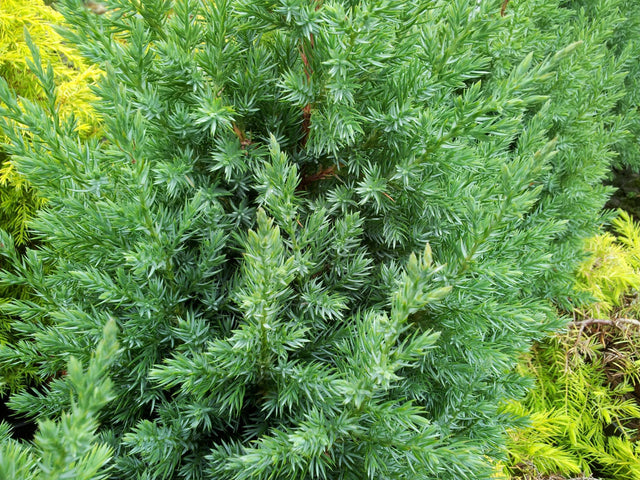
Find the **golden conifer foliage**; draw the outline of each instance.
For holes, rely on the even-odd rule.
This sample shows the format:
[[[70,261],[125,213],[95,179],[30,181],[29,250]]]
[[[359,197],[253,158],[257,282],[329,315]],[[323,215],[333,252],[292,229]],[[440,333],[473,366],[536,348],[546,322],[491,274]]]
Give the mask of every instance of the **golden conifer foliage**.
[[[627,212],[620,210],[619,215],[612,223],[617,235],[606,233],[591,238],[587,244],[586,249],[590,256],[582,265],[578,273],[578,286],[593,295],[596,302],[580,310],[581,316],[599,318],[609,316],[615,308],[619,309],[628,304],[628,296],[640,288],[640,229],[634,223]]]
[[[0,5],[0,74],[21,97],[36,102],[43,100],[43,93],[35,77],[29,70],[28,60],[31,56],[24,36],[26,28],[39,49],[44,64],[52,64],[58,87],[58,105],[62,116],[75,115],[80,133],[87,136],[95,134],[99,128],[99,119],[90,105],[93,98],[89,85],[102,73],[94,66],[87,67],[77,52],[70,48],[56,32],[55,27],[63,22],[61,15],[40,0],[1,0]],[[0,227],[13,235],[17,245],[27,243],[27,221],[44,202],[15,170],[10,158],[4,154],[0,145]],[[0,144],[5,138],[0,130]]]
[[[511,402],[505,409],[518,416],[528,416],[531,422],[529,427],[511,433],[509,452],[511,460],[510,474],[516,479],[562,479],[566,475],[592,475],[597,478],[619,480],[640,480],[640,319],[640,304],[638,297],[640,286],[640,226],[625,211],[619,211],[618,216],[612,223],[613,231],[593,237],[587,243],[588,257],[579,270],[578,286],[593,296],[594,302],[575,310],[574,317],[566,332],[556,335],[537,345],[523,364],[521,368],[535,378],[536,387],[523,402]]]

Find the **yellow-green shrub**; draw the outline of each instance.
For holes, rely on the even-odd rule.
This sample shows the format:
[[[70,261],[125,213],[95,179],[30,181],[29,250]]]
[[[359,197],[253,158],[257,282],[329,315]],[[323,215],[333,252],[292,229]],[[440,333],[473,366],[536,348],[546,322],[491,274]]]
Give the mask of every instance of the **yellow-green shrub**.
[[[62,16],[52,8],[37,0],[0,0],[0,74],[21,98],[34,102],[45,102],[45,96],[35,77],[29,69],[27,59],[32,58],[25,37],[25,28],[38,46],[43,63],[52,65],[58,87],[57,105],[62,117],[68,118],[71,114],[76,118],[78,130],[83,137],[98,134],[100,126],[99,118],[91,107],[92,95],[89,85],[102,73],[95,67],[87,67],[78,53],[68,46],[55,31],[55,26],[62,23]],[[45,202],[16,170],[10,158],[4,151],[5,136],[0,129],[0,228],[11,234],[17,246],[21,247],[29,244],[28,221]],[[31,373],[21,368],[2,377],[2,386],[13,390],[24,383]],[[0,289],[0,302],[10,298],[23,298],[30,294],[25,289]],[[10,319],[0,315],[0,343],[13,341],[9,332]]]
[[[564,334],[559,334],[536,346],[521,368],[535,378],[537,386],[524,401],[509,404],[505,409],[517,415],[530,417],[530,427],[511,433],[509,452],[511,459],[510,473],[515,477],[528,478],[551,473],[576,474],[594,474],[599,478],[622,480],[640,480],[640,444],[638,440],[640,413],[636,389],[640,387],[640,322],[633,318],[638,312],[636,297],[640,282],[640,226],[632,220],[626,212],[621,211],[612,224],[615,234],[607,233],[592,238],[586,247],[591,256],[581,266],[578,284],[595,298],[594,303],[576,310],[574,320]]]
[[[609,316],[616,309],[620,309],[625,305],[626,295],[640,289],[640,232],[627,212],[620,210],[619,215],[613,222],[613,227],[617,235],[606,233],[594,237],[588,241],[586,248],[591,255],[581,266],[578,276],[578,286],[593,295],[595,302],[588,306],[581,309],[581,316],[600,318]]]
[[[89,86],[101,72],[95,67],[87,67],[79,55],[63,41],[62,37],[55,32],[54,27],[63,21],[60,14],[40,0],[1,0],[0,5],[0,74],[20,96],[31,101],[44,101],[43,93],[34,75],[30,72],[27,61],[31,56],[24,37],[26,28],[34,42],[39,45],[41,58],[45,64],[49,63],[54,71],[58,88],[58,106],[64,117],[73,114],[77,119],[79,131],[88,136],[96,133],[99,126],[99,120],[90,105],[93,97]],[[42,200],[20,176],[15,170],[9,158],[3,154],[0,145],[0,227],[13,235],[16,244],[21,245],[28,241],[27,229],[27,221],[42,204]],[[4,137],[0,130],[0,144]]]

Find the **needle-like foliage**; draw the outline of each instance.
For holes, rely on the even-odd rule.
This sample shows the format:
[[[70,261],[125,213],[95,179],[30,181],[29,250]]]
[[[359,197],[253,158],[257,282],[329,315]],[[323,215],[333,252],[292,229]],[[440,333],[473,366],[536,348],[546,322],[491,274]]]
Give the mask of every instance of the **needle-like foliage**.
[[[105,325],[103,338],[96,347],[85,370],[77,359],[70,357],[64,379],[54,380],[58,388],[67,392],[67,408],[57,421],[43,420],[38,422],[39,430],[32,442],[20,442],[11,438],[10,427],[5,423],[0,423],[0,478],[18,480],[99,480],[107,478],[107,466],[113,452],[109,446],[99,441],[96,432],[98,427],[97,414],[100,409],[113,398],[112,384],[107,375],[108,369],[118,356],[117,329],[115,321],[110,319]]]
[[[578,288],[589,292],[596,301],[575,311],[575,319],[567,331],[548,339],[536,346],[521,367],[536,378],[536,387],[523,402],[509,404],[506,409],[531,417],[531,426],[511,432],[509,446],[512,472],[515,478],[526,478],[531,475],[558,474],[590,474],[602,479],[640,480],[640,358],[638,292],[640,285],[640,226],[623,210],[613,222],[613,233],[605,233],[588,240],[589,258],[581,265],[578,276]]]
[[[63,0],[57,6],[71,26],[65,38],[104,70],[95,107],[105,121],[103,138],[83,139],[55,108],[57,92],[52,71],[35,56],[31,66],[50,100],[43,105],[16,100],[4,82],[0,84],[2,126],[9,131],[18,169],[49,201],[32,225],[43,245],[20,258],[5,235],[3,252],[10,265],[1,276],[4,283],[32,287],[38,300],[7,302],[1,310],[20,318],[13,327],[21,341],[0,348],[0,368],[34,368],[43,380],[60,376],[70,354],[85,362],[109,318],[119,323],[122,353],[110,369],[115,397],[104,409],[99,433],[113,449],[112,478],[163,479],[488,479],[492,473],[490,458],[501,455],[505,432],[514,419],[498,409],[503,400],[520,396],[528,383],[513,372],[514,362],[537,339],[561,324],[553,304],[574,296],[574,275],[584,238],[596,232],[609,190],[600,184],[614,156],[615,139],[627,135],[627,121],[615,110],[623,97],[629,52],[609,58],[606,42],[622,14],[604,1],[599,19],[549,0],[509,3],[501,16],[502,1],[306,0],[116,0],[90,8],[79,0]],[[57,418],[70,404],[63,384],[51,380],[41,391],[15,394],[10,405],[22,414]],[[561,34],[544,30],[547,17],[563,22]]]
[[[63,22],[62,16],[40,0],[3,0],[0,6],[0,75],[17,94],[31,101],[44,102],[46,97],[36,78],[28,67],[29,47],[23,35],[26,27],[33,41],[40,46],[40,53],[44,62],[52,65],[55,80],[58,87],[57,106],[62,116],[73,115],[78,119],[78,130],[84,135],[94,134],[97,130],[99,122],[90,105],[93,96],[88,85],[98,76],[99,71],[95,66],[87,67],[82,58],[55,30],[56,25]],[[6,139],[0,129],[0,227],[13,234],[16,245],[28,244],[28,222],[43,201],[23,177],[17,173],[13,164],[7,156],[2,145]]]
[[[63,22],[63,17],[51,7],[46,5],[40,0],[1,0],[0,5],[0,75],[19,96],[35,103],[46,103],[48,99],[37,78],[29,68],[30,50],[25,34],[26,27],[32,40],[39,45],[39,53],[44,63],[51,65],[57,90],[55,107],[63,118],[76,117],[78,133],[83,137],[97,134],[99,126],[97,114],[89,105],[93,98],[89,86],[100,73],[96,65],[88,67],[80,55],[54,29]],[[11,157],[5,152],[5,144],[8,140],[0,127],[0,228],[10,233],[17,247],[23,250],[31,241],[29,230],[29,221],[46,201],[16,169]],[[12,391],[22,387],[34,378],[35,371],[16,366],[11,373],[5,372],[2,379],[3,387]],[[29,298],[29,286],[0,287],[0,303],[9,298]],[[0,343],[11,342],[14,338],[10,331],[11,317],[0,313]],[[6,267],[5,263],[0,259],[0,267]],[[25,142],[30,138],[26,134]]]

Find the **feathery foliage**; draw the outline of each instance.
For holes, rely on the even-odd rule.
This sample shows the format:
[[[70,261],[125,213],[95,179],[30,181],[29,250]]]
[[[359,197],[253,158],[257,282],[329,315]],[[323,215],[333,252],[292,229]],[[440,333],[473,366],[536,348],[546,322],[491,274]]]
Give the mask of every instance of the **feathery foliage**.
[[[555,336],[536,347],[526,368],[535,375],[538,385],[523,404],[510,404],[507,411],[531,416],[531,426],[512,433],[508,448],[511,455],[512,473],[517,474],[592,474],[601,479],[635,480],[640,478],[640,447],[637,440],[640,407],[633,393],[638,380],[638,346],[624,349],[622,345],[631,343],[637,335],[637,326],[630,332],[628,326],[621,325],[607,330],[591,328],[586,329],[572,328],[568,334]],[[617,376],[617,382],[612,383],[609,376]]]
[[[3,0],[0,6],[0,75],[18,95],[35,102],[46,102],[46,96],[27,64],[31,54],[24,36],[26,27],[34,42],[40,46],[40,54],[44,62],[52,66],[56,83],[58,87],[57,103],[61,116],[76,116],[78,128],[83,136],[96,133],[99,124],[97,116],[90,106],[93,97],[88,86],[95,81],[100,72],[95,66],[89,67],[73,48],[55,31],[55,27],[63,22],[62,16],[40,0]],[[11,233],[19,246],[28,243],[28,221],[42,205],[43,201],[17,171],[0,144],[0,227]],[[0,142],[4,143],[4,135],[0,129]]]
[[[595,474],[598,478],[623,480],[640,479],[640,350],[637,296],[640,283],[640,225],[634,222],[625,211],[621,211],[613,223],[615,235],[607,232],[588,241],[589,258],[580,268],[578,286],[593,295],[597,301],[576,311],[576,319],[566,334],[560,334],[537,345],[523,369],[535,377],[537,385],[524,402],[508,404],[507,410],[531,416],[531,424],[528,428],[512,432],[509,447],[514,473],[525,474],[578,473]]]
[[[113,449],[111,477],[147,479],[489,479],[492,474],[490,458],[502,455],[505,429],[516,420],[498,409],[503,400],[520,397],[529,383],[513,371],[515,359],[560,323],[552,300],[563,303],[576,296],[574,272],[582,258],[581,246],[602,222],[601,208],[610,190],[600,184],[615,156],[616,139],[628,134],[627,121],[615,110],[624,94],[629,52],[611,56],[606,42],[622,18],[618,0],[604,0],[593,16],[558,1],[514,2],[501,16],[501,1],[432,1],[188,0],[110,1],[99,16],[78,0],[62,0],[58,6],[71,27],[64,37],[106,73],[96,88],[96,110],[104,119],[104,139],[84,138],[54,107],[57,97],[54,74],[36,58],[32,66],[49,100],[43,104],[17,101],[5,83],[0,83],[1,117],[20,171],[49,200],[32,225],[43,244],[21,258],[6,236],[2,252],[10,265],[1,275],[2,283],[32,287],[39,302],[13,300],[0,308],[21,319],[12,325],[19,342],[0,347],[0,370],[20,365],[46,379],[59,376],[70,354],[86,362],[108,319],[118,322],[122,352],[110,370],[115,398],[104,407],[99,434]],[[63,384],[51,381],[39,391],[13,395],[11,406],[24,415],[57,418],[70,404]]]
[[[580,309],[580,316],[590,318],[606,318],[616,310],[616,315],[629,315],[636,316],[639,312],[634,308],[635,302],[629,303],[629,295],[634,295],[640,288],[640,229],[626,211],[618,210],[618,217],[612,221],[613,233],[605,233],[594,237],[588,240],[586,247],[589,256],[580,267],[578,271],[578,288],[588,292],[595,298],[594,302]]]
[[[98,410],[112,399],[112,385],[106,374],[110,365],[117,359],[118,351],[116,323],[112,320],[105,325],[103,338],[97,345],[86,370],[82,369],[82,364],[71,356],[64,377],[53,380],[59,388],[65,390],[68,396],[69,410],[63,413],[57,421],[45,420],[39,421],[39,430],[33,442],[20,442],[11,438],[10,427],[5,423],[0,423],[0,478],[19,480],[100,480],[107,477],[106,466],[113,452],[109,446],[99,441],[95,431],[98,427],[97,416]]]
[[[0,4],[0,75],[17,94],[30,102],[45,103],[48,99],[37,78],[29,69],[30,42],[38,43],[41,60],[51,66],[57,89],[55,106],[61,118],[76,119],[78,132],[83,137],[96,134],[99,127],[99,120],[96,112],[89,106],[94,97],[90,91],[90,84],[96,80],[100,72],[95,66],[88,66],[82,58],[54,29],[63,22],[63,16],[39,0],[3,0]],[[29,236],[29,221],[44,204],[44,200],[24,177],[18,173],[12,160],[6,153],[3,145],[6,139],[0,126],[0,228],[10,233],[18,248],[24,248],[31,240]],[[21,388],[34,379],[33,371],[18,367],[11,372],[5,372],[1,383],[11,390]],[[0,287],[0,302],[8,298],[29,299],[29,287],[23,286]],[[14,338],[10,333],[11,317],[0,313],[0,343],[12,342]],[[28,27],[27,39],[24,33]],[[27,134],[24,141],[30,141]],[[0,266],[6,266],[0,259]]]

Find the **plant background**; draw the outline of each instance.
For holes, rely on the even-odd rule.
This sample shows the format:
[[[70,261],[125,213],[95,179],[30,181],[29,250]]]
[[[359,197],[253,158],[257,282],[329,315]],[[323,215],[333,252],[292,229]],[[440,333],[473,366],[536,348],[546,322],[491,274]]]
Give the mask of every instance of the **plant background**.
[[[505,469],[514,475],[543,477],[562,473],[593,475],[615,479],[638,478],[637,416],[638,376],[637,332],[635,324],[618,319],[637,318],[636,291],[640,285],[638,227],[622,214],[619,221],[614,222],[614,233],[595,237],[586,247],[591,256],[583,265],[580,275],[581,286],[597,301],[592,306],[575,308],[575,324],[569,330],[538,345],[521,366],[536,377],[539,387],[525,401],[507,406],[511,411],[532,414],[532,427],[513,434],[511,453],[514,464]],[[27,47],[21,40],[21,26],[27,23],[35,43],[52,47],[40,50],[44,59],[52,62],[60,88],[60,107],[64,115],[78,115],[78,127],[83,135],[95,135],[99,130],[99,119],[89,106],[92,96],[86,87],[99,72],[84,67],[82,61],[59,40],[51,41],[51,26],[61,18],[52,10],[35,1],[5,0],[0,7],[0,48],[4,48],[0,72],[21,95],[33,101],[45,101],[28,71],[26,63]],[[11,232],[19,245],[29,243],[27,221],[44,202],[15,171],[9,158],[4,157],[0,180],[0,226]],[[628,13],[626,21],[615,31],[616,41],[609,46],[616,55],[618,45],[631,45],[638,30],[634,19],[640,19],[635,2],[614,2],[617,9]],[[634,112],[638,105],[637,70],[632,68],[626,79],[627,94],[617,102],[619,115],[633,117],[626,120],[632,133],[638,124]],[[638,158],[637,143],[625,140],[618,143],[619,169],[633,167]],[[532,21],[528,28],[542,30],[541,24],[547,21],[544,11],[535,11],[533,3],[518,5],[514,2],[509,7]],[[624,170],[611,181],[617,186],[625,178],[622,190],[625,200],[636,196],[635,178]],[[569,2],[588,19],[601,12],[587,2]],[[16,372],[16,378],[7,380],[11,388],[24,382],[25,372]],[[588,323],[591,319],[608,320],[612,323]],[[24,292],[13,291],[8,294],[22,296]],[[10,341],[5,327],[3,341]],[[635,207],[619,202],[633,212]],[[628,64],[633,65],[633,57],[629,55]]]

